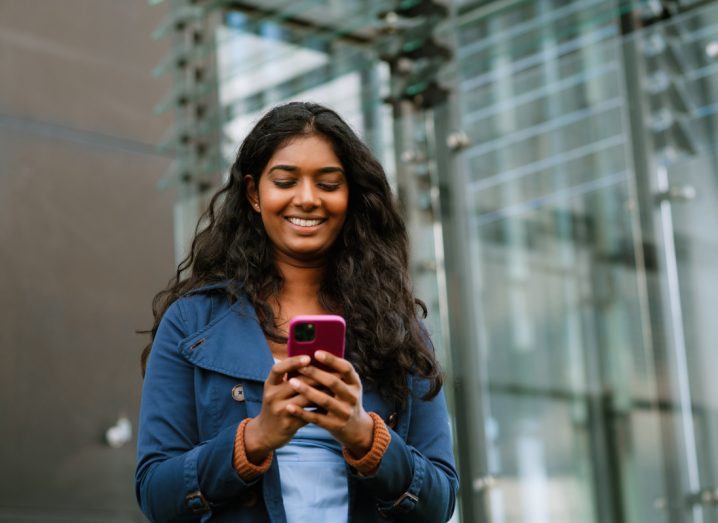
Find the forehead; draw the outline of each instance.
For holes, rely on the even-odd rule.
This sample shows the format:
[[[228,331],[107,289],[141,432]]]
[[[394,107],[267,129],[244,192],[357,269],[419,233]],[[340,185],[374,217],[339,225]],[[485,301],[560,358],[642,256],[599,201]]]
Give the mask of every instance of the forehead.
[[[324,167],[329,165],[338,166],[343,166],[335,153],[331,142],[326,138],[320,135],[312,135],[295,137],[275,150],[265,169],[266,170],[277,164],[286,164],[309,168],[316,167]]]

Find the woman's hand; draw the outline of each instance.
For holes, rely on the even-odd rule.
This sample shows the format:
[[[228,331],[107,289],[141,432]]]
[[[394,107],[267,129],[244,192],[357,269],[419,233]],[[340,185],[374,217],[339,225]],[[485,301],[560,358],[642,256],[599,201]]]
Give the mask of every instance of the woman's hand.
[[[298,429],[304,426],[306,422],[290,414],[286,407],[293,405],[301,410],[312,403],[298,393],[284,378],[285,374],[292,371],[299,371],[309,365],[311,357],[304,355],[285,359],[274,364],[264,384],[262,406],[260,414],[248,422],[245,428],[245,451],[250,462],[257,464],[263,462],[271,451],[284,445],[290,441]],[[308,383],[315,383],[302,376],[302,380]]]
[[[304,376],[310,378],[327,389],[331,394],[317,389],[309,383],[295,378],[289,380],[289,385],[310,403],[321,407],[326,412],[314,412],[306,410],[296,402],[287,403],[284,408],[304,424],[311,422],[329,431],[335,439],[341,443],[356,457],[362,457],[372,446],[374,422],[362,406],[362,384],[359,376],[351,364],[347,360],[335,356],[325,351],[315,351],[315,359],[336,372],[327,372],[312,366],[302,366],[298,371]]]

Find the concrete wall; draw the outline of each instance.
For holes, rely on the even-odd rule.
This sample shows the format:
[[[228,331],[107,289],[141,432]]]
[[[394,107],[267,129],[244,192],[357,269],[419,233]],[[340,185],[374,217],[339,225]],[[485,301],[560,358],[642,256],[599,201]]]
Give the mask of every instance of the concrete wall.
[[[151,326],[150,298],[166,283],[173,270],[172,192],[159,193],[154,186],[171,161],[155,152],[155,145],[170,124],[169,117],[153,116],[152,107],[172,88],[168,78],[153,78],[150,71],[168,51],[168,42],[154,42],[150,35],[167,11],[165,6],[150,7],[146,0],[72,0],[54,1],[0,0],[0,354],[0,521],[143,521],[136,505],[133,488],[135,442],[114,450],[103,442],[103,433],[122,415],[129,417],[136,432],[141,381],[138,357],[147,337],[134,334],[135,329]]]

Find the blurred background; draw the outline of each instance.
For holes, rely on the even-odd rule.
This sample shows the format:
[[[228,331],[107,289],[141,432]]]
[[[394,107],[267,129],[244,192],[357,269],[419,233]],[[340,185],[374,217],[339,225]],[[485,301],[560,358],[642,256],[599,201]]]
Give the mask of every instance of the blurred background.
[[[310,100],[331,106],[346,118],[384,164],[410,229],[415,292],[430,305],[429,323],[444,369],[462,490],[454,521],[492,523],[718,523],[718,155],[718,1],[600,0],[388,1],[356,0],[72,0],[54,1],[0,0],[0,522],[143,522],[134,497],[135,437],[141,383],[139,354],[147,339],[133,331],[152,326],[150,300],[167,282],[186,250],[201,211],[224,177],[242,138],[265,109],[289,100]]]

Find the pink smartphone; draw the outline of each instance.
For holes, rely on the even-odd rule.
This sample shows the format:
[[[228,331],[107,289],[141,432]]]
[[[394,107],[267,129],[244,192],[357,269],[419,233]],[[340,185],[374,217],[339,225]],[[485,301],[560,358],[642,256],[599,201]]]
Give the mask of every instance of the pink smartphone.
[[[345,320],[339,315],[300,315],[293,317],[290,321],[288,337],[288,357],[306,354],[312,357],[312,365],[324,370],[331,370],[314,360],[314,351],[321,349],[343,359],[345,348],[345,335],[346,327]]]

